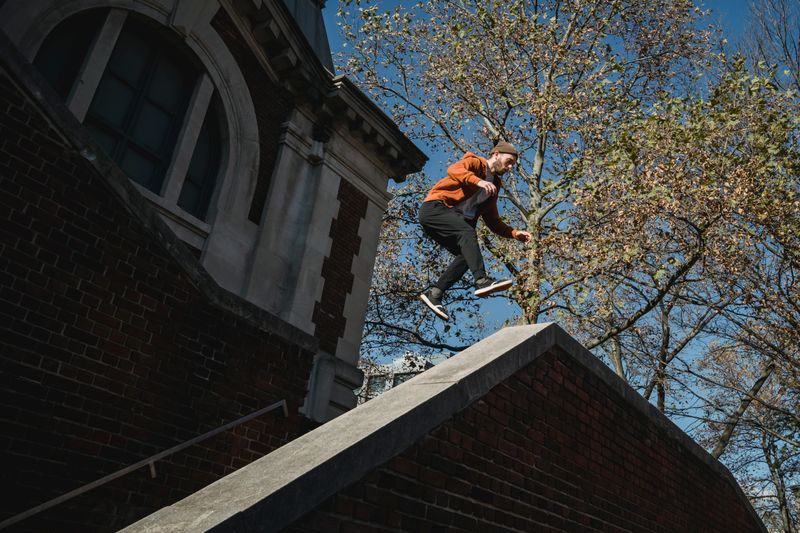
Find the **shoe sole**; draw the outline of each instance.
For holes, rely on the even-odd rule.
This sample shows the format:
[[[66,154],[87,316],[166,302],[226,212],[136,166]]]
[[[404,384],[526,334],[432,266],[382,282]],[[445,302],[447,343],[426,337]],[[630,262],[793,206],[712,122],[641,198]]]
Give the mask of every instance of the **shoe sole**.
[[[504,280],[504,281],[493,283],[492,285],[476,290],[474,294],[478,297],[482,297],[498,292],[508,289],[514,282],[511,280]]]
[[[446,321],[449,319],[449,316],[441,310],[441,306],[438,306],[431,302],[425,294],[420,294],[419,298],[432,312],[442,319]]]

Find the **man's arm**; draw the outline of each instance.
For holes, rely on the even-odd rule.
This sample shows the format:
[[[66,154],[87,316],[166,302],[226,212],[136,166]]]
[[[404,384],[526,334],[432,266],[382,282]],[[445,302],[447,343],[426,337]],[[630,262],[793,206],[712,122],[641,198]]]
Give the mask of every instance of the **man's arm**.
[[[485,175],[485,170],[480,159],[473,155],[467,155],[459,161],[449,166],[447,172],[450,177],[463,185],[466,184],[477,186],[482,182]]]
[[[467,184],[477,186],[485,190],[487,194],[491,197],[496,195],[498,191],[496,186],[492,182],[486,181],[481,177],[485,175],[486,170],[481,160],[477,157],[473,155],[468,155],[448,168],[448,175],[462,185]]]
[[[491,231],[502,237],[509,238],[513,238],[522,242],[526,243],[530,241],[532,236],[528,231],[518,230],[512,228],[503,222],[499,215],[497,208],[496,203],[492,201],[487,206],[482,215],[482,217]]]

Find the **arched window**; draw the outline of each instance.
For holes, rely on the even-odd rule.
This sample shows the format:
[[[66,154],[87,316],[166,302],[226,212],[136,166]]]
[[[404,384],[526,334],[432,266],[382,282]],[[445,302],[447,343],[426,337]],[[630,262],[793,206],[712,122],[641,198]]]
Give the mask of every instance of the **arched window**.
[[[104,61],[100,75],[82,120],[98,144],[132,180],[161,198],[160,207],[182,212],[202,221],[206,219],[220,169],[223,137],[221,133],[221,110],[213,96],[215,92],[200,64],[182,42],[160,26],[134,14],[111,17],[108,9],[92,9],[73,16],[63,21],[48,35],[33,62],[66,101],[77,87],[82,73],[99,67],[88,63]],[[103,44],[111,50],[110,55],[92,54],[93,48],[103,38],[114,40]]]
[[[67,100],[76,80],[80,69],[102,25],[108,10],[104,9],[92,9],[83,12],[64,21],[51,32],[40,47],[33,63],[63,99]]]
[[[220,128],[220,103],[214,99],[210,105],[198,137],[185,180],[178,201],[179,206],[199,219],[205,220],[210,201],[213,193],[221,158],[221,148],[222,140]]]
[[[176,49],[174,45],[159,35],[157,30],[129,17],[123,28],[91,104],[84,122],[101,146],[130,178],[155,193],[160,194],[164,179],[193,88],[200,74]]]

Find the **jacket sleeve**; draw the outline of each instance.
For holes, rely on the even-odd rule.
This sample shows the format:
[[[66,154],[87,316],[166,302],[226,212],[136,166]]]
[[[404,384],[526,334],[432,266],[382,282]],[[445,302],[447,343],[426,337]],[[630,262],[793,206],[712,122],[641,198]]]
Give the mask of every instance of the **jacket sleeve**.
[[[448,167],[448,176],[455,180],[461,184],[468,184],[477,186],[478,183],[484,179],[480,176],[485,174],[481,160],[474,156],[467,156],[459,161]]]
[[[496,199],[494,199],[488,203],[481,216],[491,231],[502,237],[509,238],[514,238],[518,232],[503,222],[499,216],[496,203]]]

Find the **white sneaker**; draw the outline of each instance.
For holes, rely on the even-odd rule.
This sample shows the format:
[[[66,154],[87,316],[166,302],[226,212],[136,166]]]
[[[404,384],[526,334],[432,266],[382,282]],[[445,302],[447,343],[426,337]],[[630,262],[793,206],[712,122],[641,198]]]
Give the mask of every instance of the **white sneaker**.
[[[508,279],[495,281],[488,277],[484,277],[475,282],[475,287],[476,289],[474,293],[476,297],[484,297],[494,293],[508,289],[513,283],[513,281]]]
[[[419,298],[432,312],[445,321],[450,318],[441,302],[441,289],[433,288],[419,295]]]

